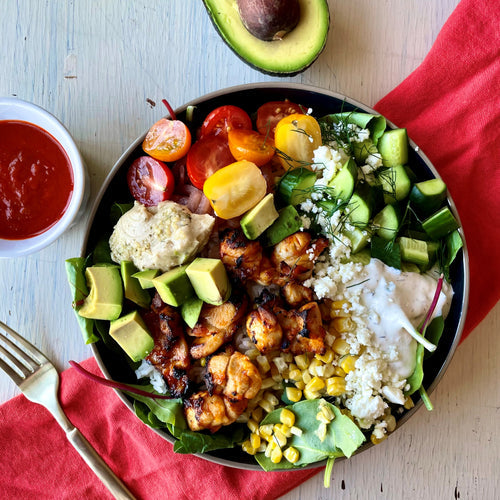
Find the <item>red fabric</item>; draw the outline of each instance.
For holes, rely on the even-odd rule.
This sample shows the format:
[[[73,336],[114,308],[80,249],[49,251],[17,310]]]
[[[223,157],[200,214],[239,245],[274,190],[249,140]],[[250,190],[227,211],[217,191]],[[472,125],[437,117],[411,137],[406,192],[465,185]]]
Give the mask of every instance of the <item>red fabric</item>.
[[[469,306],[462,340],[473,330],[500,298],[500,35],[500,1],[462,0],[441,31],[431,51],[421,65],[395,89],[375,105],[376,109],[399,127],[406,127],[409,135],[428,157],[445,181],[459,212],[469,253],[471,282]]]
[[[443,176],[460,212],[470,254],[471,292],[465,336],[475,327],[500,298],[500,266],[498,262],[500,243],[500,199],[496,192],[500,187],[499,149],[500,111],[499,93],[500,85],[500,6],[498,1],[463,0],[449,19],[422,65],[399,86],[376,105],[377,110],[399,126],[407,128],[410,136],[420,146]],[[69,418],[93,444],[100,454],[138,498],[161,498],[187,499],[197,497],[216,499],[242,498],[249,499],[274,499],[284,494],[316,473],[319,469],[282,473],[247,472],[219,466],[195,457],[174,454],[171,446],[133,416],[111,389],[83,379],[71,368],[62,374],[61,401]],[[0,406],[0,498],[30,499],[35,498],[112,498],[73,449],[47,410],[19,396]],[[93,360],[87,360],[84,365],[96,373],[98,368]]]

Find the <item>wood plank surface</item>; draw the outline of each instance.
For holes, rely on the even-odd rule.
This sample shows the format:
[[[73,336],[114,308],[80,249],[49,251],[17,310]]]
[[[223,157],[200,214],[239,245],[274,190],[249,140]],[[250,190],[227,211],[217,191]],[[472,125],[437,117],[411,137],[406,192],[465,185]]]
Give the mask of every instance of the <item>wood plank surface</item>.
[[[372,106],[417,67],[428,52],[442,26],[459,1],[455,0],[378,0],[330,0],[331,26],[327,47],[311,68],[297,77],[281,79],[261,74],[237,59],[214,30],[200,0],[107,0],[101,3],[90,0],[2,0],[1,7],[0,94],[34,102],[56,115],[72,133],[88,165],[93,201],[108,172],[129,144],[165,113],[160,100],[165,97],[175,107],[204,94],[230,86],[261,81],[299,82],[336,91]],[[500,394],[498,354],[500,350],[500,304],[459,348],[433,398],[434,412],[420,409],[416,416],[381,444],[348,461],[335,464],[331,489],[323,489],[322,472],[283,497],[289,500],[310,499],[499,499],[499,439]],[[32,341],[52,359],[60,371],[68,367],[68,359],[83,360],[92,354],[83,343],[71,307],[63,260],[79,255],[87,220],[87,216],[51,246],[31,256],[13,260],[0,260],[0,318]],[[0,403],[17,394],[19,390],[0,372]]]

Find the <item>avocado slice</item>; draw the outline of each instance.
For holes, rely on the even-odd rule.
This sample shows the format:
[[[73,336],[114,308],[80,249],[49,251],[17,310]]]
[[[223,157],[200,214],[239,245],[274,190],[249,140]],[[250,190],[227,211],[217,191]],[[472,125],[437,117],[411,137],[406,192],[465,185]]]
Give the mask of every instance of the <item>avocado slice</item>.
[[[123,293],[123,288],[120,273],[117,267],[113,265],[104,265],[87,267],[85,273],[87,284],[90,290],[89,294],[85,299],[82,305],[77,311],[80,316],[91,319],[113,320],[119,317],[122,311]]]
[[[300,20],[293,30],[288,33],[281,40],[265,41],[259,39],[252,35],[245,27],[240,17],[236,0],[204,0],[204,4],[217,31],[222,38],[238,57],[251,66],[261,72],[273,76],[293,76],[304,71],[316,60],[326,45],[330,21],[329,8],[326,0],[299,0],[300,6]]]

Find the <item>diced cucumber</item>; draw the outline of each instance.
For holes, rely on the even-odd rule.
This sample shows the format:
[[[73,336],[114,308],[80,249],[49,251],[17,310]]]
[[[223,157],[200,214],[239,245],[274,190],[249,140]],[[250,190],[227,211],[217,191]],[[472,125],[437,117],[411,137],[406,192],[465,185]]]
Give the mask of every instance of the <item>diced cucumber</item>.
[[[448,207],[443,207],[422,222],[422,227],[432,240],[438,240],[455,230],[460,226]]]
[[[278,188],[278,195],[281,202],[285,205],[298,205],[311,196],[311,189],[316,180],[316,173],[308,169],[300,167],[289,171],[281,178]]]
[[[373,143],[372,139],[369,138],[360,143],[354,142],[352,144],[352,148],[354,157],[358,165],[363,165],[366,161],[369,155],[373,155],[378,153],[378,149]]]
[[[414,209],[419,213],[426,216],[431,214],[438,210],[443,204],[446,199],[447,189],[445,184],[441,179],[435,178],[414,184],[410,193],[410,201]]]
[[[401,260],[419,265],[420,266],[427,266],[430,261],[430,257],[427,242],[411,238],[403,237],[398,238],[401,254]]]
[[[355,254],[357,253],[366,247],[370,240],[370,235],[368,231],[361,229],[355,226],[352,230],[344,229],[343,233],[351,242],[351,254]]]
[[[401,165],[397,165],[380,170],[378,177],[382,187],[384,195],[384,200],[386,204],[392,204],[402,200],[408,196],[411,188],[411,182],[406,172],[405,168]]]
[[[376,232],[379,236],[386,240],[391,240],[396,237],[401,221],[401,214],[398,205],[387,205],[378,213],[377,213],[373,219],[373,225]]]
[[[382,158],[384,166],[391,167],[401,165],[405,165],[408,161],[408,138],[406,129],[401,128],[386,131],[380,138],[377,146]]]
[[[349,220],[355,227],[362,228],[366,227],[371,217],[374,203],[373,194],[371,186],[367,182],[360,181],[356,190],[351,197],[347,209],[347,215]]]
[[[348,201],[352,195],[358,178],[358,169],[355,161],[351,158],[348,160],[334,177],[329,181],[328,185],[332,190],[332,196],[337,199],[339,199],[344,202]]]
[[[371,253],[369,249],[368,248],[364,248],[359,251],[355,253],[351,253],[350,257],[348,259],[342,260],[342,264],[343,263],[349,262],[360,263],[364,265],[370,264],[369,263],[371,259]]]

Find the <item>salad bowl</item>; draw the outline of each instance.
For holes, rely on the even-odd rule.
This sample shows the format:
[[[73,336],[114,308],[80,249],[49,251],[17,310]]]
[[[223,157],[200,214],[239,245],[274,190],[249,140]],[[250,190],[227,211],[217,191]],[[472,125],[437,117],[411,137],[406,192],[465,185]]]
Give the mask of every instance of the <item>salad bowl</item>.
[[[311,109],[315,117],[353,110],[377,115],[377,112],[365,105],[345,96],[322,89],[293,83],[263,83],[245,85],[229,88],[203,96],[188,103],[176,110],[177,118],[189,124],[193,137],[209,112],[222,105],[233,105],[243,108],[252,116],[259,106],[270,101],[282,101],[286,99]],[[461,336],[464,325],[468,302],[469,284],[468,256],[464,238],[462,233],[463,246],[450,268],[450,280],[453,286],[454,295],[437,350],[424,361],[424,373],[423,386],[428,394],[432,393],[448,367]],[[108,234],[112,228],[109,215],[115,203],[129,203],[131,199],[127,183],[127,171],[132,162],[144,153],[141,146],[146,135],[146,130],[122,155],[112,169],[101,189],[93,206],[81,252],[82,257],[89,255],[96,247],[104,234]],[[92,344],[92,350],[100,368],[107,378],[134,384],[137,380],[129,363],[105,342],[100,341]],[[213,451],[197,455],[202,458],[222,465],[250,470],[262,470],[253,457],[245,453],[239,447]],[[410,138],[409,143],[409,164],[419,180],[439,178],[439,174],[425,155]],[[414,407],[396,414],[397,429],[416,413],[423,401],[416,394]],[[123,402],[133,412],[133,400],[121,391],[116,391]],[[174,443],[176,439],[164,429],[152,429],[169,442]],[[446,203],[459,223],[460,219],[453,201],[449,195]],[[373,445],[369,441],[357,449],[357,454]],[[308,465],[307,467],[317,467],[325,465],[325,461]],[[396,128],[392,123],[388,122],[389,128]]]

